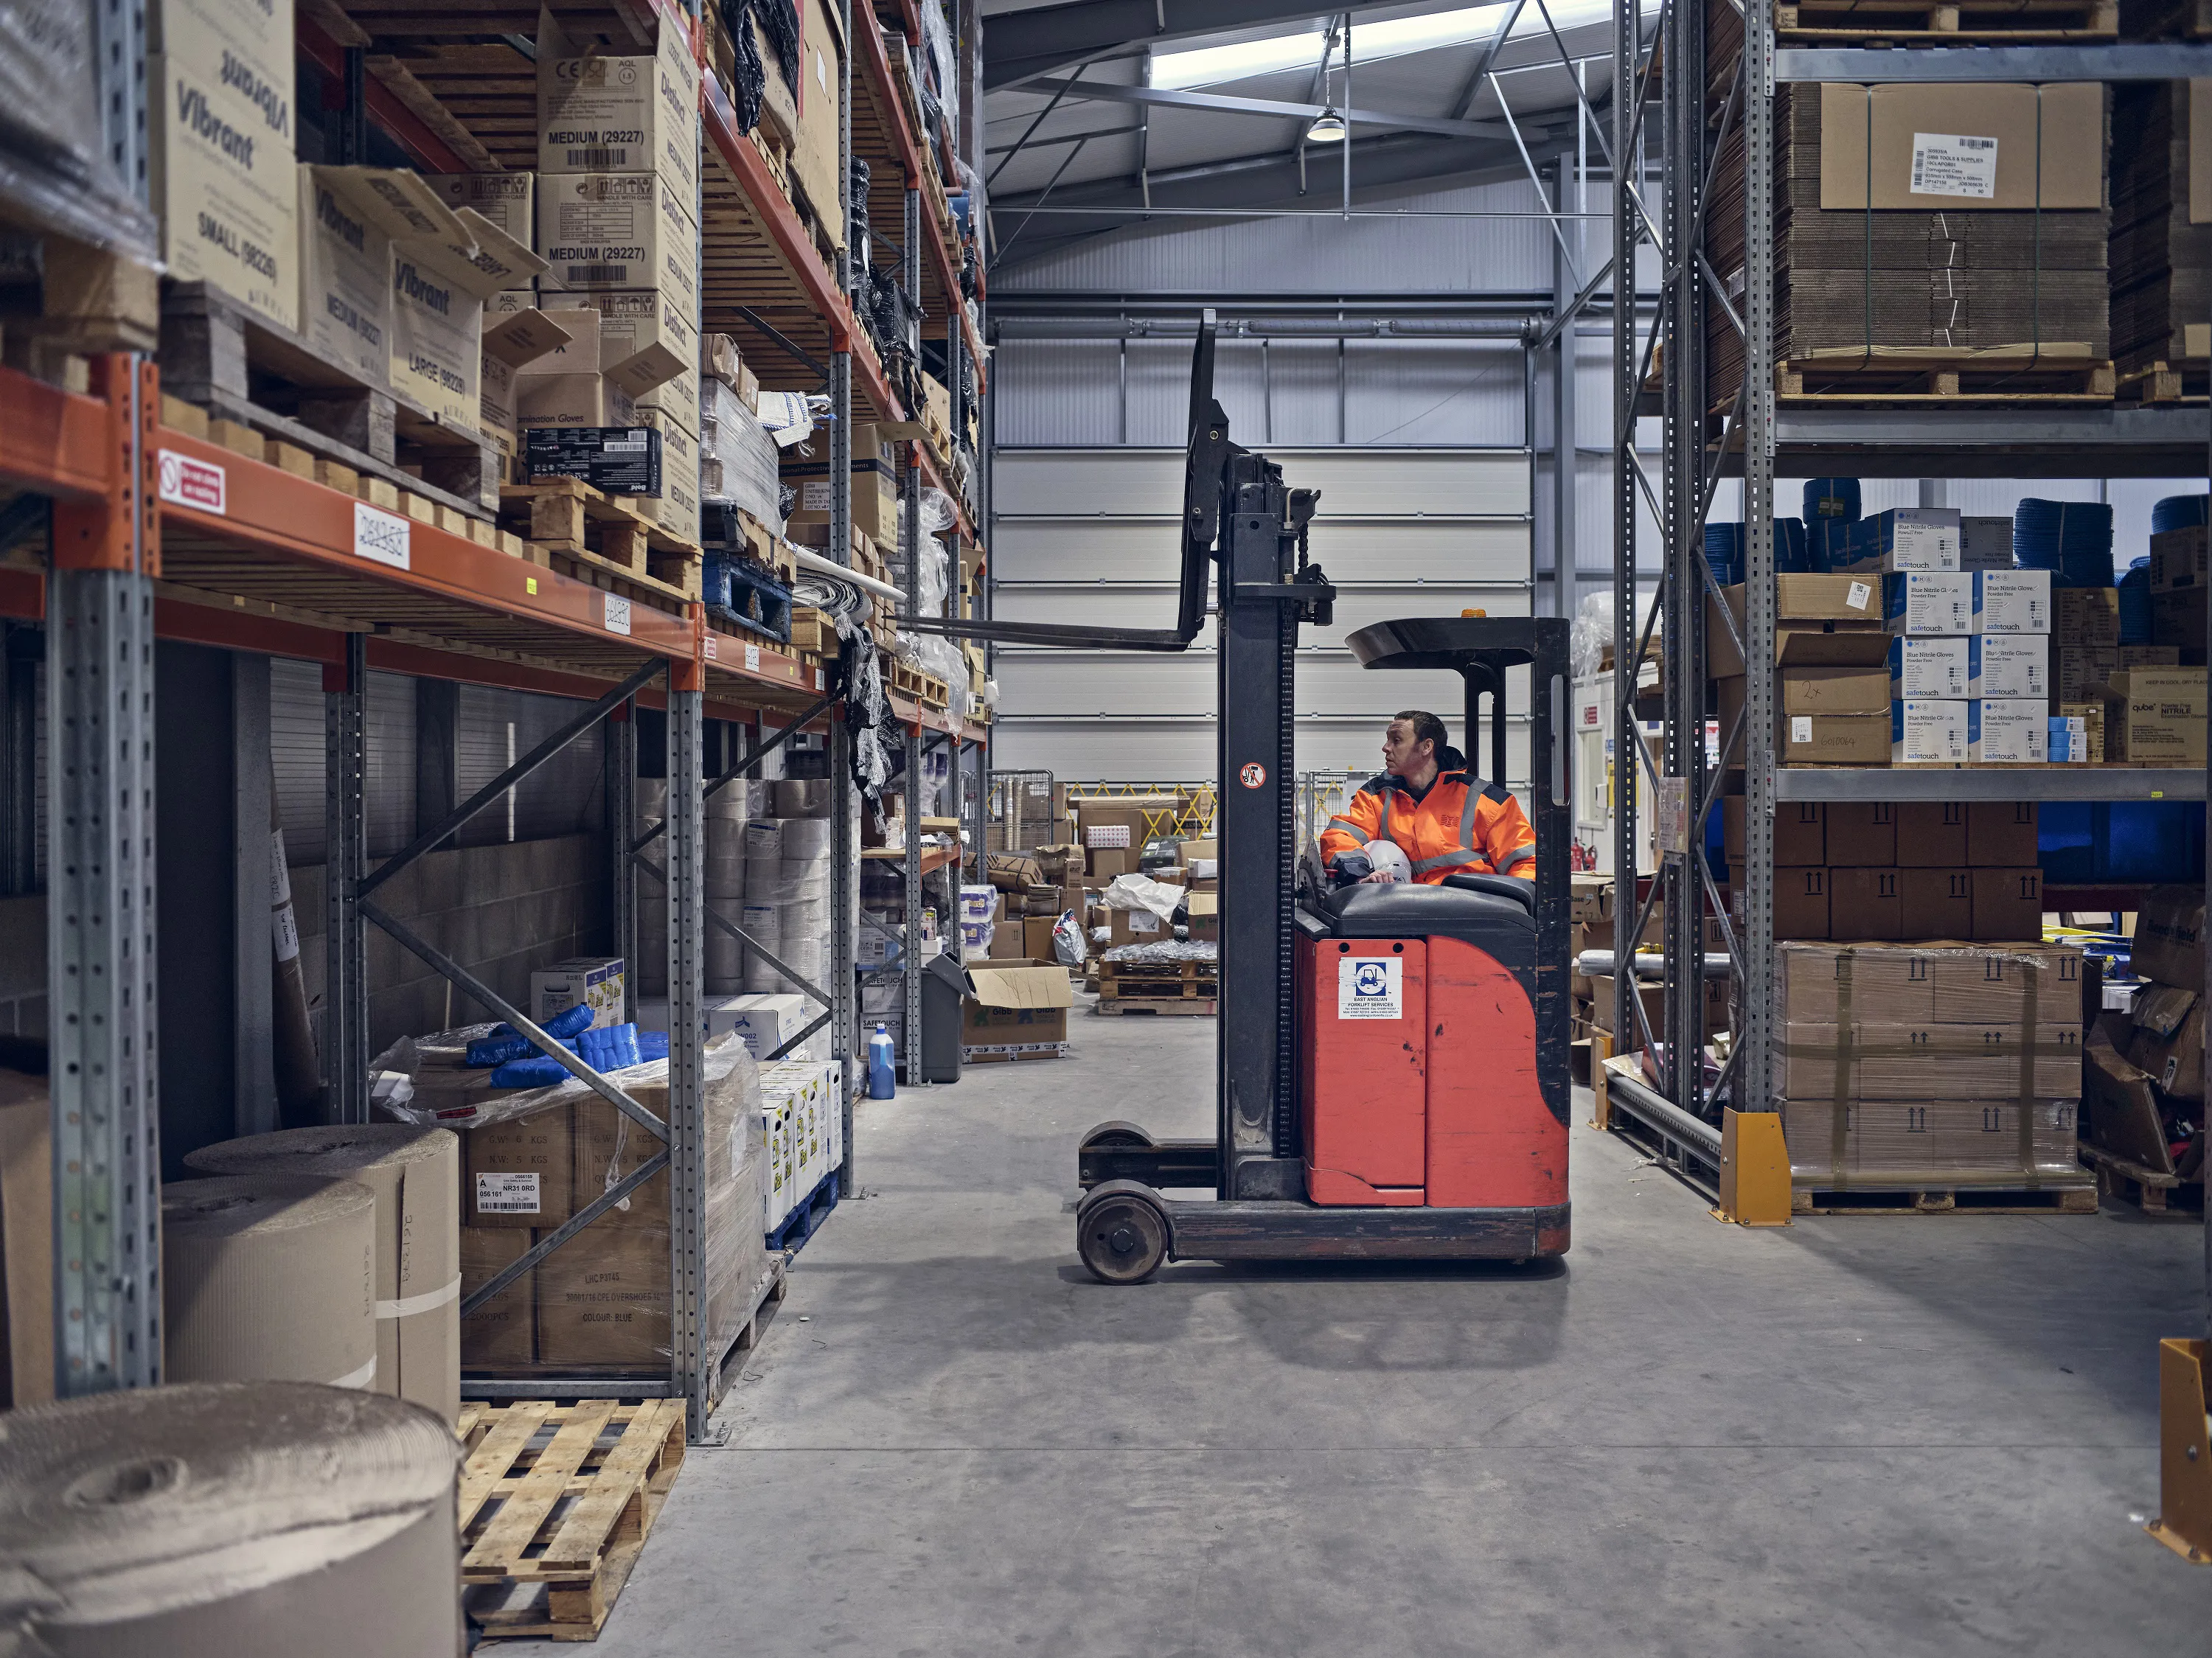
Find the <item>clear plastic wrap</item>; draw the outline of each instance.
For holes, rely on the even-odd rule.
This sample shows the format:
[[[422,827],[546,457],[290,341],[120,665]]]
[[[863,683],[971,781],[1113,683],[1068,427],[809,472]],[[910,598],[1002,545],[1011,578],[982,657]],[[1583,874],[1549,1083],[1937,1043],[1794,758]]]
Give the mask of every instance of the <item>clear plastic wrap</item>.
[[[1571,629],[1571,671],[1577,678],[1601,672],[1605,653],[1614,639],[1614,595],[1608,590],[1589,592],[1581,599]]]
[[[1164,921],[1170,921],[1188,895],[1181,885],[1156,881],[1139,874],[1131,873],[1116,877],[1100,892],[1100,902],[1109,909],[1146,911]]]
[[[94,7],[82,0],[5,0],[0,6],[0,195],[15,222],[32,224],[158,270],[157,226],[110,160],[104,125]]]
[[[946,117],[957,130],[958,123],[958,76],[951,33],[941,0],[921,0],[920,9],[923,45],[930,78]]]
[[[787,449],[811,437],[817,425],[830,418],[830,404],[827,395],[763,390],[758,394],[757,420],[780,449]]]
[[[710,498],[731,501],[773,532],[781,536],[785,525],[779,486],[780,458],[775,440],[726,385],[708,378],[702,382],[702,445],[704,494]]]
[[[1156,965],[1179,964],[1185,962],[1218,962],[1219,950],[1218,941],[1165,939],[1157,942],[1133,943],[1115,946],[1103,952],[1103,960],[1132,965]]]

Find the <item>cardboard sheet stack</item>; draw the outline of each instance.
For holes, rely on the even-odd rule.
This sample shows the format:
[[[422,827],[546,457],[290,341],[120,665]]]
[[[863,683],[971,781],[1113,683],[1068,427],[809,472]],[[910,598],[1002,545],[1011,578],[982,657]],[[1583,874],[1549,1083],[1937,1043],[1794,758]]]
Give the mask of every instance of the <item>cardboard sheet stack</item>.
[[[2158,363],[2203,365],[2212,350],[2212,79],[2116,87],[2112,153],[2112,226],[2110,242],[2113,356],[2123,374]]]
[[[2029,1189],[2080,1183],[2075,1130],[2082,1072],[2081,953],[2075,946],[1847,945],[1786,942],[1778,946],[1776,1079],[1795,1184],[1826,1189],[1987,1187]]]
[[[2082,364],[2110,357],[2106,261],[2111,214],[2103,186],[2105,90],[2094,84],[1984,85],[1782,86],[1776,93],[1774,356],[1807,368],[1806,392],[1847,390],[1861,352],[1905,348],[1960,354],[1992,348],[2063,348]],[[1740,316],[1744,264],[1741,123],[1736,123],[1716,167],[1706,251]],[[1741,375],[1741,342],[1717,303],[1709,307],[1710,389],[1717,400],[1731,396]],[[1741,23],[1731,7],[1709,3],[1712,63],[1731,62]],[[1813,356],[1826,353],[1836,382],[1816,382]]]

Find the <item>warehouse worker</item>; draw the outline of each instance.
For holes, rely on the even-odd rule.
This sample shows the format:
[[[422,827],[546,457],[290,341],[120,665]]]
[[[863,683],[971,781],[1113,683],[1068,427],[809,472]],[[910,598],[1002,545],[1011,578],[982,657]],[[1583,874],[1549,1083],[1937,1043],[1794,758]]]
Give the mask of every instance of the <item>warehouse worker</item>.
[[[1454,873],[1501,873],[1534,881],[1535,847],[1534,832],[1516,799],[1506,788],[1476,776],[1460,753],[1449,746],[1446,728],[1436,714],[1410,709],[1394,715],[1383,738],[1384,772],[1363,784],[1341,815],[1330,818],[1320,839],[1323,861],[1340,886],[1362,881],[1389,882],[1401,878],[1391,870],[1380,868],[1367,849],[1373,843],[1389,841],[1405,853],[1414,882],[1437,885]]]

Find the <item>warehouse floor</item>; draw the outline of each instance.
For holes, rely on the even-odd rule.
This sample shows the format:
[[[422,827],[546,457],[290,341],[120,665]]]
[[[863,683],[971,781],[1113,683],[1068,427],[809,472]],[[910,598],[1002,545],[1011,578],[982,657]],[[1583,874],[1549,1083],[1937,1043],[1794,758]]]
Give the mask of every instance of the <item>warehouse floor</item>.
[[[1078,1006],[1069,1061],[972,1068],[959,1085],[862,1105],[857,1150],[866,1200],[843,1206],[799,1260],[788,1301],[726,1406],[731,1448],[694,1452],[596,1650],[609,1658],[719,1653],[1206,1655],[1629,1652],[2002,1654],[2203,1650],[2212,1583],[2139,1530],[2156,1503],[2155,1342],[2196,1327],[2203,1273],[2197,1229],[2121,1218],[1837,1218],[1757,1234],[1717,1225],[1689,1193],[1575,1113],[1575,1250],[1553,1270],[1170,1267],[1152,1285],[1111,1290],[1090,1281],[1073,1252],[1073,1143],[1095,1121],[1126,1115],[1163,1133],[1210,1133],[1212,1020],[1093,1017]]]

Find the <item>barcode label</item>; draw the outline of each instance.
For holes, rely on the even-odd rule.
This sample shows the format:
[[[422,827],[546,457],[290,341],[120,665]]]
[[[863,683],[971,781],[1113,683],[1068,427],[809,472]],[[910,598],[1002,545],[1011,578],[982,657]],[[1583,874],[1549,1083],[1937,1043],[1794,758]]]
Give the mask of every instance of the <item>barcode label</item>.
[[[571,284],[592,285],[596,284],[624,285],[630,280],[631,268],[628,264],[605,264],[593,263],[566,266],[567,280]]]
[[[603,441],[601,447],[603,453],[643,452],[649,449],[649,440],[646,432],[641,431],[619,438],[611,438]]]
[[[586,172],[599,172],[622,170],[627,167],[631,152],[627,146],[571,147],[566,152],[568,166],[572,169]]]
[[[1987,137],[1915,133],[1910,192],[1987,200],[1996,196],[1997,139]]]
[[[533,1215],[541,1213],[540,1176],[538,1173],[498,1172],[476,1175],[476,1206],[479,1213]]]

